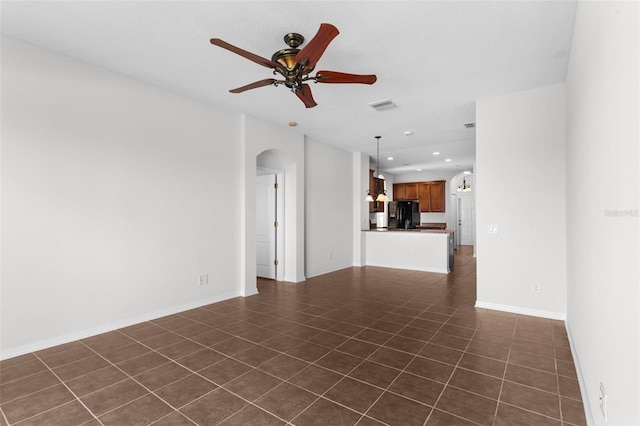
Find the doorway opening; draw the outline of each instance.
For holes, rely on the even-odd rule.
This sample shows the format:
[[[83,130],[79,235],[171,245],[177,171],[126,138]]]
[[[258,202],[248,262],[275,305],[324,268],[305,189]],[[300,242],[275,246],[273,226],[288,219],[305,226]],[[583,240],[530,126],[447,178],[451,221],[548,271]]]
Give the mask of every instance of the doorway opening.
[[[452,219],[452,226],[456,232],[456,241],[457,245],[466,246],[473,246],[475,251],[475,211],[474,174],[466,172],[458,174],[452,178],[451,183]],[[468,189],[462,191],[463,186]]]
[[[284,255],[283,256],[284,240],[283,235],[284,223],[283,188],[284,175],[282,172],[258,167],[256,181],[256,277],[277,280],[283,280]]]

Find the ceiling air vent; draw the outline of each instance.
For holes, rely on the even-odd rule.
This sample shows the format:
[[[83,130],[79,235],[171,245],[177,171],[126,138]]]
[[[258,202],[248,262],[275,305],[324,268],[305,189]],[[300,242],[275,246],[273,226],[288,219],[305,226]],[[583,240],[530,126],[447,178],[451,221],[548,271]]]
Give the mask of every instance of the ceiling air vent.
[[[369,104],[367,104],[375,110],[379,111],[383,111],[397,108],[397,104],[396,106],[390,99],[386,99],[386,100],[377,101]]]
[[[471,122],[467,123],[466,123],[463,125],[467,128],[474,128],[476,127],[475,123]]]

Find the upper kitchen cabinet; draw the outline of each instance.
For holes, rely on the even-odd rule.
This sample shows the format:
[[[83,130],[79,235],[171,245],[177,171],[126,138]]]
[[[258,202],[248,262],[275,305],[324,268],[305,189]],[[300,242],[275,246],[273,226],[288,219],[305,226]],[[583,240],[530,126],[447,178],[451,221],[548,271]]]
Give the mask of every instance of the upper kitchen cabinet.
[[[420,208],[421,212],[445,212],[445,181],[432,181],[428,182],[419,182],[419,194]]]
[[[394,184],[394,200],[418,200],[420,204],[420,212],[445,212],[445,185],[446,181],[442,180],[441,181],[415,182]]]
[[[419,200],[418,189],[418,183],[400,183],[393,185],[393,196],[394,200]]]

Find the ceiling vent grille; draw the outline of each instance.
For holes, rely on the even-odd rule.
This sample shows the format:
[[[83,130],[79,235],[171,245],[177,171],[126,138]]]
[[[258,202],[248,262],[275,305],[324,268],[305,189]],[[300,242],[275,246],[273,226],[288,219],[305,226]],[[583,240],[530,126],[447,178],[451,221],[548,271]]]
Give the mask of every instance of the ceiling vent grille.
[[[467,128],[474,128],[476,127],[475,123],[471,122],[467,123],[466,123],[463,125]]]
[[[390,99],[386,99],[386,100],[377,101],[369,104],[367,104],[375,110],[380,111],[384,111],[397,108],[397,105],[393,103]]]

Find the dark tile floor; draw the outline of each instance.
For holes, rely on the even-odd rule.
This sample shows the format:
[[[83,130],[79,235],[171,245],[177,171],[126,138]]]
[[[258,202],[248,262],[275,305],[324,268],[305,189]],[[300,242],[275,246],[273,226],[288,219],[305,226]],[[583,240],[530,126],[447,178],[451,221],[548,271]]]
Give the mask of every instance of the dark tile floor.
[[[236,425],[472,425],[586,425],[577,378],[563,322],[474,308],[475,294],[475,261],[468,246],[457,249],[455,271],[448,275],[371,267],[350,268],[311,279],[299,285],[260,280],[260,295],[221,302],[71,343],[6,360],[0,364],[0,425]]]

